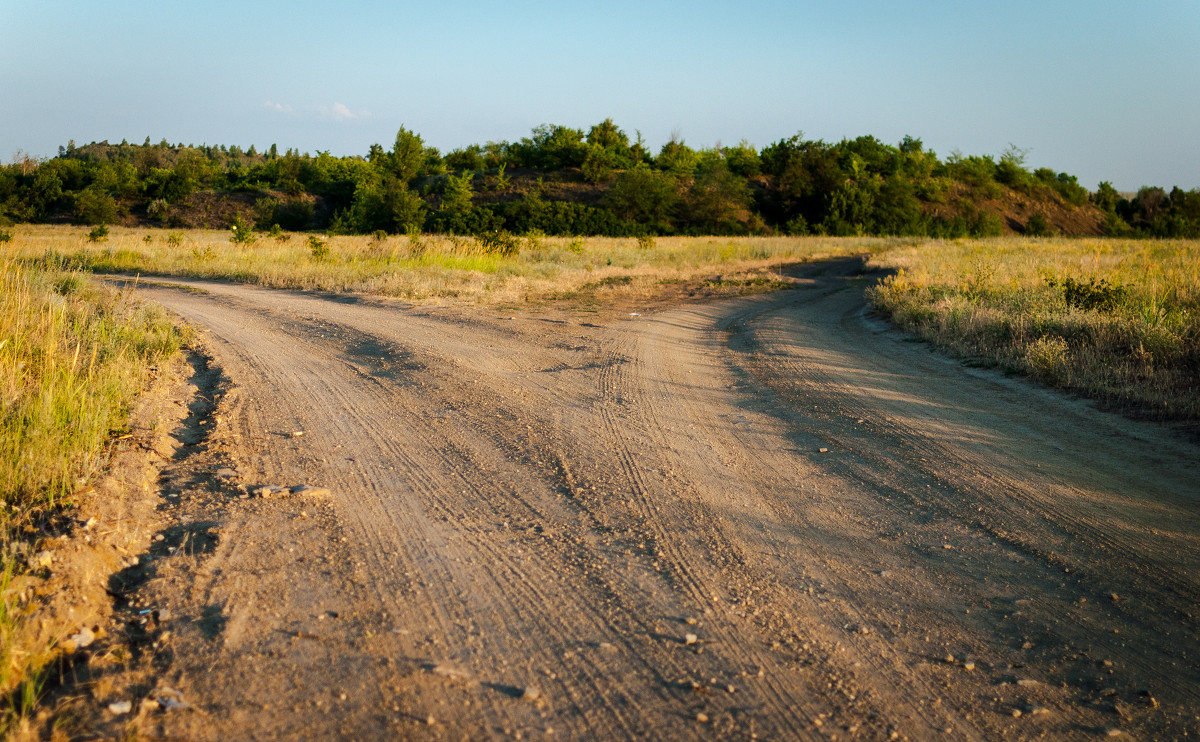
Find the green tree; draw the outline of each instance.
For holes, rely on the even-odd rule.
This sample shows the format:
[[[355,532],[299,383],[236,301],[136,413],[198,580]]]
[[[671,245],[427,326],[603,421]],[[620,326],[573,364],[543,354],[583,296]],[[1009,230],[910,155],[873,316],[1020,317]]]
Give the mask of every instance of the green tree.
[[[384,166],[389,173],[406,186],[425,172],[428,164],[429,154],[420,135],[401,127],[397,134],[393,149],[383,161]]]
[[[622,173],[617,177],[604,200],[605,205],[619,218],[644,225],[655,231],[663,232],[671,230],[670,219],[673,211],[679,200],[675,179],[666,174],[654,171],[644,164],[639,164],[633,168]]]
[[[689,176],[696,170],[700,159],[696,151],[686,145],[683,141],[673,134],[671,138],[661,149],[655,163],[657,168],[676,176]]]

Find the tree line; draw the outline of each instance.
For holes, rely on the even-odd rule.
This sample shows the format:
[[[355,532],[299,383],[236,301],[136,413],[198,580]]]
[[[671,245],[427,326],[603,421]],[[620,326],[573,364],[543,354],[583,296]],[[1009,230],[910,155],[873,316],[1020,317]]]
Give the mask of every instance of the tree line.
[[[953,154],[943,160],[911,136],[892,146],[868,135],[832,143],[796,135],[759,149],[748,143],[697,149],[674,137],[655,153],[607,119],[585,130],[558,125],[541,125],[519,141],[475,144],[443,154],[402,126],[390,148],[375,143],[365,156],[340,156],[239,147],[159,143],[66,145],[48,160],[19,155],[0,169],[0,223],[72,221],[88,225],[136,221],[177,227],[189,197],[198,192],[253,195],[242,217],[257,228],[360,233],[418,231],[474,234],[496,232],[626,236],[682,234],[897,235],[942,237],[993,236],[1006,230],[996,203],[1020,198],[1057,210],[1096,209],[1105,233],[1116,236],[1200,237],[1200,191],[1147,187],[1126,198],[1105,181],[1091,193],[1071,175],[1044,168],[1028,170],[1023,150],[1012,146],[998,157]],[[1023,223],[1007,222],[1008,229],[1037,235],[1054,231],[1052,221],[1036,209]]]

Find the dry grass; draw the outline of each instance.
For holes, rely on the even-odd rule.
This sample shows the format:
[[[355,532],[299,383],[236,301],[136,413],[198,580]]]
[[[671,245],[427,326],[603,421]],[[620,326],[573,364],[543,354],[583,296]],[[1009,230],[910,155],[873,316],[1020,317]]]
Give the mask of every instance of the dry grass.
[[[872,297],[876,309],[923,337],[963,355],[1034,376],[1047,383],[1105,401],[1129,412],[1157,419],[1189,421],[1200,419],[1200,241],[1019,239],[1003,238],[979,241],[929,241],[874,257],[874,265],[899,271],[873,290]]]
[[[334,291],[361,291],[424,302],[460,301],[487,304],[513,304],[564,299],[602,300],[616,296],[653,295],[661,285],[702,284],[716,274],[723,275],[725,288],[733,294],[765,285],[761,280],[787,263],[886,249],[892,240],[770,237],[726,238],[656,238],[648,248],[635,239],[542,237],[519,238],[520,253],[512,257],[489,252],[471,237],[422,236],[416,243],[407,236],[392,236],[380,242],[366,236],[316,237],[326,244],[314,251],[310,236],[285,233],[283,241],[261,234],[252,245],[233,244],[229,232],[208,230],[171,231],[113,228],[107,242],[88,243],[86,229],[75,227],[19,226],[14,242],[26,257],[62,261],[79,268],[95,271],[231,279],[270,287]]]
[[[13,589],[16,576],[38,567],[30,557],[40,546],[48,516],[102,464],[104,443],[123,425],[126,409],[145,383],[149,365],[178,351],[181,337],[163,310],[143,306],[77,272],[30,264],[17,258],[14,243],[0,244],[0,695],[19,687],[15,703],[24,709],[36,694],[38,672],[49,656],[49,647],[20,645],[21,627],[31,611]],[[6,715],[0,711],[0,730]]]

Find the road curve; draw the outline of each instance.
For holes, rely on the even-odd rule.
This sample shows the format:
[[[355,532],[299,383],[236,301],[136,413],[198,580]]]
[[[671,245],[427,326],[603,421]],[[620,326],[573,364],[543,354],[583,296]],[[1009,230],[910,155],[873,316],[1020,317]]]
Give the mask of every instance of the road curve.
[[[782,293],[607,319],[569,312],[417,307],[364,298],[293,293],[211,282],[140,283],[139,290],[197,328],[226,381],[202,446],[174,462],[162,482],[178,533],[207,545],[160,558],[142,590],[144,604],[170,607],[171,642],[156,655],[158,682],[179,692],[193,711],[145,718],[146,732],[192,739],[902,739],[1091,738],[1117,729],[1136,738],[1174,738],[1200,729],[1200,449],[1159,426],[1126,420],[1025,382],[947,360],[866,313],[861,261],[840,260],[800,267],[801,287]],[[327,487],[329,494],[243,498],[264,485]]]

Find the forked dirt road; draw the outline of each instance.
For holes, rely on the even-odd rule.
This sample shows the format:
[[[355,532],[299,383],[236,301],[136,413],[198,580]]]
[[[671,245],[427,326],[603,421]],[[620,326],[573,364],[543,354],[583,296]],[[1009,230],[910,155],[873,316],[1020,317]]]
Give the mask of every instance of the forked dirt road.
[[[143,715],[142,732],[191,739],[928,739],[1069,738],[1177,738],[1200,729],[1200,449],[1161,426],[1132,422],[1028,384],[947,360],[867,315],[858,260],[803,266],[798,290],[631,316],[418,307],[197,282],[207,293],[143,284],[141,290],[202,330],[225,385],[205,439],[164,474],[165,546],[140,590],[137,604],[168,609],[153,682],[176,690],[193,709]],[[329,494],[242,498],[238,486],[317,485]]]

